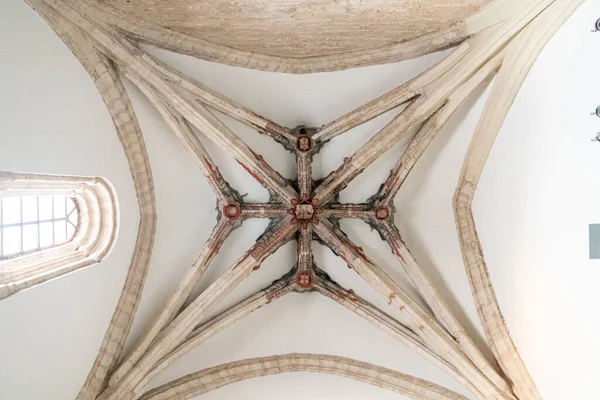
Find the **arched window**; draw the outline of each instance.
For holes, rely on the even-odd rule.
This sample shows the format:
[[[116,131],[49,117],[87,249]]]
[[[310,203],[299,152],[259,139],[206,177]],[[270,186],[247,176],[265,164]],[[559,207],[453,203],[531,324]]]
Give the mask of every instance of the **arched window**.
[[[118,231],[118,207],[114,188],[106,179],[95,177],[82,177],[0,172],[0,300],[22,290],[85,267],[103,260],[113,247]]]
[[[71,242],[79,225],[79,216],[78,206],[75,198],[67,195],[41,195],[37,196],[19,196],[0,198],[0,259],[7,259]]]

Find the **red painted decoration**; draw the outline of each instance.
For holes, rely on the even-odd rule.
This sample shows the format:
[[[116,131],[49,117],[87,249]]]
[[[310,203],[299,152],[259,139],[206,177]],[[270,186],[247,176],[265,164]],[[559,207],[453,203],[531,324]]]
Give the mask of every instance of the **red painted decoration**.
[[[307,289],[312,287],[314,283],[314,277],[312,273],[308,271],[301,271],[296,274],[296,283],[300,288]]]

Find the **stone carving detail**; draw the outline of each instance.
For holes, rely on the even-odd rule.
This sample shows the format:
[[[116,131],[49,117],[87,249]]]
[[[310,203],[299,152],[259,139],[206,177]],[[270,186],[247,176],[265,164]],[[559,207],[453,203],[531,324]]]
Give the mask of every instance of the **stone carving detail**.
[[[380,327],[436,365],[480,399],[540,400],[540,395],[513,342],[495,296],[470,208],[486,159],[511,104],[538,54],[554,33],[583,0],[495,0],[480,2],[450,23],[441,22],[421,34],[374,46],[347,48],[331,53],[320,43],[321,54],[292,57],[280,49],[275,55],[227,46],[217,40],[202,39],[169,21],[158,24],[154,17],[140,18],[136,11],[152,8],[123,1],[26,0],[54,29],[92,76],[111,114],[130,164],[140,205],[141,223],[136,248],[122,295],[95,362],[79,395],[78,400],[174,399],[187,399],[236,381],[288,371],[308,371],[337,374],[402,393],[413,399],[466,399],[433,383],[353,360],[322,355],[286,355],[235,362],[191,374],[143,394],[145,387],[155,376],[224,327],[291,292],[320,293]],[[435,136],[464,101],[495,76],[494,84],[464,162],[453,207],[466,270],[487,343],[496,361],[491,363],[466,331],[413,256],[394,225],[394,199],[410,172]],[[141,133],[121,79],[128,79],[146,95],[193,158],[214,191],[220,211],[216,226],[199,256],[146,334],[124,358],[121,352],[138,305],[153,244],[156,219],[151,175]],[[214,92],[144,52],[139,43],[149,43],[167,49],[223,63],[264,70],[300,73],[327,71],[413,58],[445,48],[454,48],[443,61],[404,84],[319,128],[285,128]],[[406,105],[402,112],[328,176],[317,182],[312,180],[312,157],[330,140],[394,108]],[[348,218],[361,219],[379,231],[429,309],[424,309],[339,229],[338,220]],[[289,272],[269,286],[209,320],[208,311],[257,268],[276,249],[292,239],[298,242],[297,260]],[[327,245],[384,298],[406,316],[404,325],[347,289],[341,287],[315,265],[310,244],[314,238]],[[229,233],[248,218],[267,218],[273,221],[257,242],[195,299],[191,294]],[[273,138],[297,157],[297,181],[285,179],[213,115],[215,109]],[[366,202],[359,204],[339,203],[337,194],[387,150],[406,136],[413,139],[379,190]],[[269,203],[246,203],[223,178],[191,126],[233,156],[272,195]],[[431,20],[428,9],[439,2],[413,0],[415,20]],[[184,0],[177,0],[169,9],[184,12]],[[226,0],[213,0],[204,5],[222,3]]]

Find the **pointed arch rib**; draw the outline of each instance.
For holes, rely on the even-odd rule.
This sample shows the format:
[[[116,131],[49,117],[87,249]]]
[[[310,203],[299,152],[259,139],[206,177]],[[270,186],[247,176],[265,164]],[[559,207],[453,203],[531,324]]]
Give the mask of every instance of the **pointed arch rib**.
[[[462,57],[451,57],[448,63],[443,62],[424,73],[408,84],[405,89],[416,94],[413,101],[397,116],[343,163],[340,167],[327,176],[314,191],[314,197],[318,198],[321,204],[327,203],[340,191],[397,142],[405,137],[416,134],[421,125],[447,103],[453,95],[467,87],[476,90],[470,82],[472,77],[477,75],[480,70],[487,67],[519,31],[525,27],[541,13],[554,0],[535,0],[528,3],[525,9],[498,25],[488,29],[465,43],[469,51]]]
[[[431,382],[371,364],[338,356],[302,354],[289,354],[276,356],[244,360],[220,365],[188,375],[159,387],[143,395],[140,400],[186,400],[230,384],[254,378],[290,372],[305,372],[320,373],[345,377],[397,392],[415,400],[468,400],[464,396],[444,388]]]
[[[125,283],[120,297],[97,356],[82,388],[77,396],[77,400],[95,400],[96,396],[106,387],[108,377],[114,369],[121,355],[140,300],[153,248],[156,226],[156,212],[153,183],[149,160],[142,135],[133,107],[124,87],[118,70],[114,64],[95,48],[94,44],[75,26],[41,0],[26,0],[54,30],[83,65],[93,80],[112,118],[130,168],[138,201],[140,219],[137,238]]]
[[[103,400],[120,400],[132,397],[140,388],[140,384],[158,362],[170,353],[185,340],[195,327],[205,319],[206,313],[240,284],[243,280],[260,267],[261,263],[281,246],[291,239],[298,228],[298,224],[292,224],[289,219],[281,220],[265,234],[243,255],[166,326],[160,334],[151,344],[127,374],[114,386],[109,387],[98,399]]]
[[[541,14],[538,18],[522,31],[508,47],[507,54],[490,94],[466,156],[454,199],[454,210],[463,258],[479,317],[484,329],[489,346],[506,375],[511,379],[514,390],[520,400],[541,400],[541,396],[522,359],[513,341],[499,306],[486,263],[472,213],[472,203],[476,189],[488,156],[507,113],[535,60],[555,32],[583,1],[579,0],[557,0]]]
[[[374,306],[356,294],[351,290],[347,290],[343,288],[336,283],[328,279],[318,279],[315,287],[318,292],[358,315],[365,320],[373,324],[383,331],[389,334],[406,346],[434,365],[472,393],[478,395],[479,393],[475,387],[454,367],[427,347],[420,337],[407,327],[395,319]]]
[[[144,378],[137,387],[142,391],[152,380],[182,357],[199,346],[218,333],[254,312],[291,292],[293,280],[293,276],[287,275],[274,282],[266,288],[245,299],[199,326],[192,331],[183,343],[162,359],[154,367]]]
[[[333,54],[308,57],[284,57],[245,51],[222,45],[188,34],[164,27],[139,18],[129,18],[109,3],[87,0],[85,1],[70,1],[72,5],[85,14],[125,32],[129,38],[182,54],[230,65],[267,71],[299,74],[332,71],[400,61],[415,58],[454,46],[475,34],[508,18],[512,15],[521,11],[528,1],[518,0],[496,0],[473,14],[446,26],[436,29],[429,33],[407,40],[375,48]]]
[[[127,73],[135,73],[141,77],[158,92],[163,96],[164,100],[169,104],[183,117],[216,144],[232,155],[253,177],[282,202],[287,203],[299,196],[294,188],[257,154],[250,149],[241,139],[230,130],[202,104],[186,90],[180,87],[177,83],[164,78],[160,72],[156,70],[155,65],[149,63],[143,51],[128,41],[111,27],[78,12],[75,4],[70,4],[63,0],[33,0],[49,6],[62,16],[87,34],[94,41],[93,45],[111,57],[114,62]]]
[[[244,51],[211,42],[195,36],[166,28],[138,18],[129,18],[106,2],[72,1],[73,6],[78,8],[81,12],[127,33],[128,37],[165,49],[207,60],[242,67],[274,72],[294,73],[299,74],[332,71],[371,65],[400,61],[419,57],[423,55],[447,48],[461,42],[477,29],[474,23],[462,20],[411,40],[383,46],[376,48],[330,55],[307,57],[283,57]]]
[[[178,286],[165,305],[162,311],[156,316],[151,325],[142,338],[136,344],[131,352],[121,361],[119,366],[112,375],[110,381],[110,386],[116,385],[134,366],[148,349],[152,343],[168,323],[175,317],[191,294],[203,276],[211,262],[218,253],[222,245],[234,227],[234,222],[222,217],[214,228],[199,256],[183,277]]]
[[[474,95],[477,89],[485,85],[494,77],[502,62],[505,52],[503,50],[480,69],[459,88],[450,95],[447,102],[427,120],[412,139],[379,191],[377,198],[383,205],[390,206],[401,187],[416,164],[440,130],[444,128],[449,119],[463,106],[466,101]]]

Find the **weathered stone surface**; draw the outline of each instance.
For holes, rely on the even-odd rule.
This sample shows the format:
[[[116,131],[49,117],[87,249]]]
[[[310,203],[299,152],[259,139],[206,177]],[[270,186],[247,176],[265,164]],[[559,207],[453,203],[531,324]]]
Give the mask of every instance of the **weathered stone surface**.
[[[379,1],[339,0],[258,0],[240,1],[218,0],[209,1],[189,0],[135,0],[109,0],[108,3],[125,13],[180,32],[185,32],[209,41],[249,52],[290,57],[317,56],[334,54],[376,47],[397,42],[406,41],[462,19],[491,1],[489,0],[449,0],[442,2],[434,0],[383,0]]]

